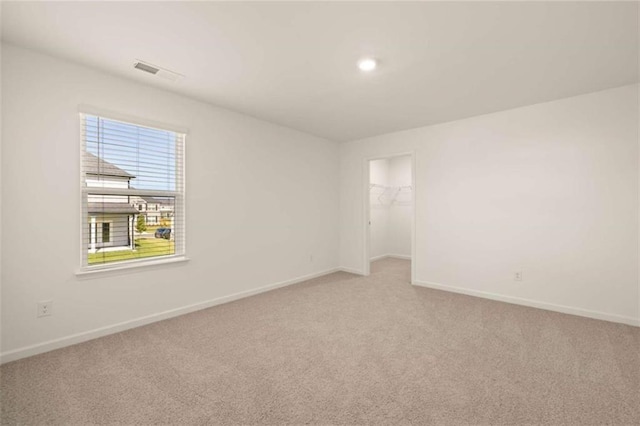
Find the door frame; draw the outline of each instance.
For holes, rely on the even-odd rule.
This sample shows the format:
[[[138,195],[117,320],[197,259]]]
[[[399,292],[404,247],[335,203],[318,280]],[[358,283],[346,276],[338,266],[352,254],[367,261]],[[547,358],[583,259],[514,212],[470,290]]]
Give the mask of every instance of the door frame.
[[[363,264],[362,269],[364,277],[370,275],[370,209],[370,187],[370,161],[406,156],[411,156],[411,174],[412,196],[411,221],[411,285],[416,282],[417,257],[416,254],[416,203],[417,195],[416,186],[416,158],[415,151],[407,151],[396,153],[367,157],[363,159],[363,183],[362,187],[363,193],[363,219],[362,223],[363,227]]]

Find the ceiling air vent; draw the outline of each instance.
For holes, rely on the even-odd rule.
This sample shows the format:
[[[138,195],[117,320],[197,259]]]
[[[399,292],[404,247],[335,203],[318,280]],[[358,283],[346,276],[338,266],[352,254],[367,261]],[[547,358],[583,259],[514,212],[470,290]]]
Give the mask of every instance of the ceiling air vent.
[[[134,68],[157,76],[174,82],[183,77],[181,74],[153,65],[149,63],[138,60],[134,64]]]
[[[141,62],[137,62],[134,64],[134,68],[153,74],[157,74],[159,71],[159,69]]]

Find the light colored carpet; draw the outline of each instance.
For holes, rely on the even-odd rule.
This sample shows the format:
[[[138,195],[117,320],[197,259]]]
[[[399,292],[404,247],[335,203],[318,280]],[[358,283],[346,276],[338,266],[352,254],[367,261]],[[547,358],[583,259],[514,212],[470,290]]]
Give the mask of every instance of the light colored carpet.
[[[410,286],[408,261],[386,259],[375,263],[368,279],[341,272],[279,290],[4,365],[0,368],[2,424],[360,424],[574,424],[640,424],[640,329],[631,327]]]

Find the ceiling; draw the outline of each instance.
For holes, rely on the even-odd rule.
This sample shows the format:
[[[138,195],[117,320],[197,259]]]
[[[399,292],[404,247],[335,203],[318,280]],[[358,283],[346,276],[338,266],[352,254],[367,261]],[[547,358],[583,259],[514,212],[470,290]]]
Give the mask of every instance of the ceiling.
[[[54,55],[332,140],[344,141],[433,124],[638,82],[638,5],[634,2],[504,2],[392,3],[370,2],[279,3],[145,2],[2,2],[2,38],[9,42]],[[135,58],[184,74],[184,78],[174,83],[133,69]],[[379,59],[380,67],[371,74],[364,74],[355,66],[358,59],[369,55]]]

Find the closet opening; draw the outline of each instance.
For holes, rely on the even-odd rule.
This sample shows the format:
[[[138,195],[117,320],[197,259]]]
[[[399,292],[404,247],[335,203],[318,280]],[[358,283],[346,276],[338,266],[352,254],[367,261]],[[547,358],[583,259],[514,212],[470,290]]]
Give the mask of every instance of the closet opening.
[[[414,235],[415,223],[415,199],[414,157],[412,153],[408,153],[379,158],[367,159],[365,166],[366,184],[365,209],[365,264],[364,269],[365,275],[382,272],[387,273],[392,272],[401,280],[413,283],[415,278],[415,239]]]

